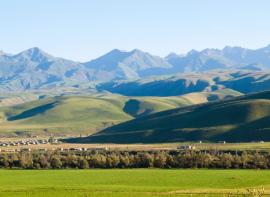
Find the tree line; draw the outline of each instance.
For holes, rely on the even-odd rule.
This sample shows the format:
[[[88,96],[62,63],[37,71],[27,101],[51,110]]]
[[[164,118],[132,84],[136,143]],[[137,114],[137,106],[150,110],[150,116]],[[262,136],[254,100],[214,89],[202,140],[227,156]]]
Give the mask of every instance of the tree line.
[[[70,152],[48,151],[46,152],[30,152],[4,153],[0,154],[0,168],[5,168],[36,169],[62,169],[73,168],[78,169],[101,168],[161,168],[202,168],[225,169],[270,169],[270,153],[266,152],[242,152],[238,153],[209,151],[135,151],[100,151]]]

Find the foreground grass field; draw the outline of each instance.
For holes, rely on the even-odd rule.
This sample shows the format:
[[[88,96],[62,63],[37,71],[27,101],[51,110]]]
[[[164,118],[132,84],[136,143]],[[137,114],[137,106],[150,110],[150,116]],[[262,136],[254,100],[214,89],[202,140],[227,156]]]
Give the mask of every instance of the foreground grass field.
[[[270,171],[244,170],[173,170],[141,169],[130,169],[128,170],[38,170],[0,170],[0,196],[77,196],[102,197],[127,196],[132,197],[155,196],[190,196],[191,192],[195,196],[223,196],[228,193],[237,194],[237,192],[246,192],[246,188],[265,188],[265,194],[270,194]]]

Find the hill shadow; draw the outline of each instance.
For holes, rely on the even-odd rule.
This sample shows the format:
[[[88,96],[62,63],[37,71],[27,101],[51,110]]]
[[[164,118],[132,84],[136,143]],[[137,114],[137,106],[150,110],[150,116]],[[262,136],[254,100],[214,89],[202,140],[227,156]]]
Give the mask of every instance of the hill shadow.
[[[247,142],[256,141],[269,141],[270,139],[270,116],[266,116],[266,117],[261,118],[250,122],[245,124],[240,125],[236,128],[214,138],[217,140],[224,140],[232,142],[239,142],[239,141],[243,142],[243,141]]]
[[[7,120],[10,121],[15,121],[20,119],[24,119],[40,114],[45,112],[53,108],[54,108],[54,107],[57,102],[54,102],[50,103],[27,110],[17,115],[9,117]]]
[[[128,114],[134,117],[140,117],[151,113],[152,110],[150,109],[145,109],[141,107],[141,102],[135,99],[130,99],[130,100],[126,102],[123,108],[123,111]]]

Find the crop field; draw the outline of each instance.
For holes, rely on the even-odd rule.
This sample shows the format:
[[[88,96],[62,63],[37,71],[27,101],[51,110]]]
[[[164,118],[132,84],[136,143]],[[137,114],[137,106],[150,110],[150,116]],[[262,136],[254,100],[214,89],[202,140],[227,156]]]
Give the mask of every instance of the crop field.
[[[264,189],[264,193],[266,196],[270,194],[270,171],[264,170],[173,170],[142,169],[120,169],[116,170],[0,170],[0,196],[60,196],[105,197],[110,196],[129,197],[168,196],[172,197],[177,196],[235,196],[240,193],[246,193],[248,189],[256,189],[260,190]]]

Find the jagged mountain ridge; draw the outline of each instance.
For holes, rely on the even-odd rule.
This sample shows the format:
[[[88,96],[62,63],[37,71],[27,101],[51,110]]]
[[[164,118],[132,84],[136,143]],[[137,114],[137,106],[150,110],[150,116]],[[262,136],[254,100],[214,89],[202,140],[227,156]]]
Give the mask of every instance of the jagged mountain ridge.
[[[71,86],[71,85],[96,81],[108,81],[118,79],[133,79],[154,74],[165,74],[163,73],[158,73],[159,68],[161,70],[170,67],[171,65],[161,58],[139,50],[135,50],[128,52],[124,52],[116,49],[101,57],[91,61],[84,63],[77,62],[52,56],[36,47],[24,51],[15,55],[8,55],[2,52],[0,56],[0,89],[11,90],[37,89],[42,87],[53,86],[56,84]]]
[[[181,55],[171,54],[164,58],[170,63],[174,66],[174,71],[178,72],[195,71],[204,71],[216,69],[229,69],[233,68],[236,69],[240,69],[244,68],[249,70],[253,70],[253,68],[249,68],[246,66],[252,66],[256,67],[256,70],[265,70],[270,68],[270,44],[268,46],[255,50],[238,47],[231,47],[227,46],[221,50],[217,49],[207,49],[200,51],[193,50],[188,53],[184,56]]]
[[[236,69],[258,71],[268,71],[270,68],[270,44],[266,47],[255,50],[247,49],[239,47],[226,47],[222,50],[216,49],[206,49],[202,51],[197,51],[193,50],[185,55],[178,55],[173,53],[164,58],[152,55],[149,53],[141,51],[137,49],[127,52],[116,49],[96,59],[83,63],[52,56],[36,47],[24,51],[18,54],[14,55],[7,54],[1,51],[0,54],[0,90],[28,90],[60,86],[78,86],[83,83],[112,81],[117,80],[130,80],[139,79],[151,76],[155,76],[164,75],[187,72],[198,72],[214,70],[227,70]]]
[[[105,79],[109,80],[120,79],[134,79],[146,76],[166,74],[166,70],[167,70],[173,66],[160,57],[151,55],[151,54],[141,51],[137,49],[127,52],[122,51],[115,49],[110,52],[94,60],[93,60],[84,64],[87,68],[95,69],[95,73],[98,77],[98,79]]]
[[[0,56],[0,82],[1,86],[9,90],[26,89],[30,89],[39,88],[41,85],[59,82],[62,82],[68,79],[71,80],[75,80],[88,81],[87,73],[83,66],[79,63],[61,58],[54,57],[44,52],[38,48],[32,48],[15,55],[4,55]]]

